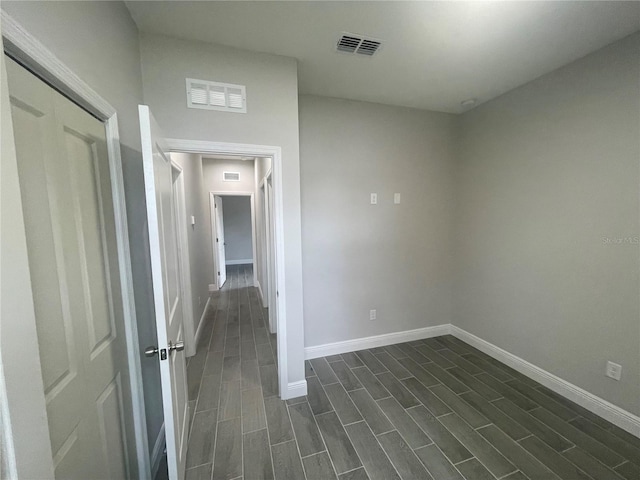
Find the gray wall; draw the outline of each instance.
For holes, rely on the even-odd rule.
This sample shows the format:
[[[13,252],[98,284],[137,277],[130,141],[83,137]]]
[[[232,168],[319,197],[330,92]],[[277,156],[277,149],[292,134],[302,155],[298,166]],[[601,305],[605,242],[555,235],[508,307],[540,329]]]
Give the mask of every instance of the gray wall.
[[[640,91],[640,35],[635,35],[586,57],[485,104],[461,117],[457,186],[454,324],[556,375],[631,412],[640,415],[640,332],[638,240],[640,233],[638,199],[640,144]],[[623,365],[623,379],[618,382],[603,376],[607,359]],[[618,244],[606,241],[630,237],[631,241]]]
[[[171,158],[181,166],[185,190],[185,206],[187,221],[186,225],[188,241],[190,266],[194,331],[197,332],[209,294],[208,285],[214,283],[213,268],[213,257],[211,239],[211,227],[208,194],[204,187],[201,156],[199,155],[178,153],[172,153]],[[195,225],[191,226],[191,216],[195,216]]]
[[[304,380],[301,236],[300,205],[300,173],[299,156],[297,66],[295,59],[249,52],[202,43],[179,40],[161,36],[142,34],[141,39],[141,51],[144,97],[167,136],[174,138],[281,146],[282,150],[282,164],[284,219],[284,234],[282,240],[285,251],[284,266],[286,277],[286,304],[288,371],[289,383]],[[186,108],[185,81],[186,77],[247,85],[247,114],[239,114]]]
[[[204,182],[204,188],[207,195],[211,192],[254,192],[254,160],[226,160],[207,158],[202,159]],[[223,181],[223,172],[238,172],[240,175],[240,181]]]
[[[453,115],[311,96],[300,96],[301,178],[303,235],[305,346],[310,346],[449,323],[451,319],[451,277],[453,192],[453,151],[455,119]],[[378,205],[370,205],[371,192],[378,193]],[[401,205],[393,204],[393,193],[401,193]],[[369,309],[377,309],[377,320],[369,321]]]
[[[142,102],[142,85],[140,67],[140,58],[137,29],[124,4],[119,2],[20,2],[2,1],[2,9],[8,13],[57,56],[74,72],[116,108],[118,115],[125,186],[139,339],[142,349],[148,345],[155,344],[156,338],[150,274],[146,217],[141,159],[137,105]],[[158,361],[142,356],[142,362],[149,443],[151,449],[163,423]]]
[[[245,263],[251,263],[253,259],[252,228],[251,209],[251,200],[249,196],[227,196],[222,197],[224,221],[225,251],[227,263],[241,260]]]

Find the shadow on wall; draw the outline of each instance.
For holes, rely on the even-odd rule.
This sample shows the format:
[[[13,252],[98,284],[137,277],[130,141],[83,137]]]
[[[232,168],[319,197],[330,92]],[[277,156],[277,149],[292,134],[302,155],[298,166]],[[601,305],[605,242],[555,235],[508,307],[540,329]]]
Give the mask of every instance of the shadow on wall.
[[[150,358],[144,357],[144,351],[147,346],[157,344],[157,337],[153,299],[145,194],[144,189],[139,187],[144,185],[141,152],[121,144],[121,151],[126,199],[127,216],[130,246],[130,252],[140,353],[149,448],[153,449],[163,424],[163,412],[160,373],[157,357]]]

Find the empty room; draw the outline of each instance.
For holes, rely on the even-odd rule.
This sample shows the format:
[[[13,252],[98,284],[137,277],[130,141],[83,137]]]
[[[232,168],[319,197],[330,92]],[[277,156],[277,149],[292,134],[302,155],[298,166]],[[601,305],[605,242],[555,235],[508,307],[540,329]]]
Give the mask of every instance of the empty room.
[[[0,212],[0,479],[305,480],[634,480],[640,479],[640,2],[624,1],[2,1]]]

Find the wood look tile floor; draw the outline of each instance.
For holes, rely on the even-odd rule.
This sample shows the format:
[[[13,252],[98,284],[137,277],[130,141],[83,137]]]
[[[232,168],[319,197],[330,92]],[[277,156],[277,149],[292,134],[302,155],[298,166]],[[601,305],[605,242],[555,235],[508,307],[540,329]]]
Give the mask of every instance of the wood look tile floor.
[[[256,289],[250,286],[253,273],[250,266],[229,267],[226,287],[212,296],[198,353],[188,361],[188,384],[192,421],[187,460],[187,479],[366,480],[416,479],[453,480],[578,480],[640,480],[640,440],[450,335],[306,361],[308,396],[282,402],[277,395],[276,337],[268,333],[265,310],[261,307]]]

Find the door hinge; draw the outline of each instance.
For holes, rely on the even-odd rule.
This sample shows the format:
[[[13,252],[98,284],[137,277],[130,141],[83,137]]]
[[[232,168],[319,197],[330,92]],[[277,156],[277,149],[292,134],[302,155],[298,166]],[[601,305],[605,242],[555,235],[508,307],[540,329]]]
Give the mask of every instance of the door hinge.
[[[217,275],[220,276],[220,272],[218,270]]]
[[[167,350],[165,349],[161,349],[160,352],[160,359],[163,360],[167,360]]]
[[[217,239],[216,237],[216,243],[220,242],[219,241],[218,237]]]

